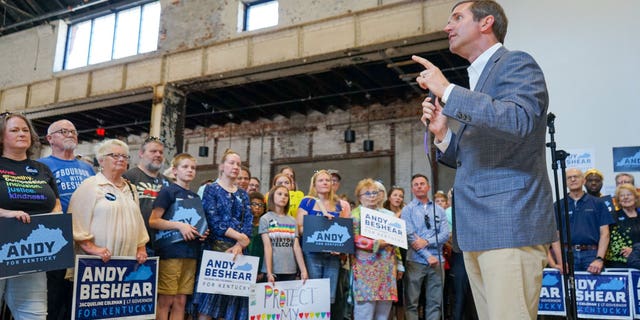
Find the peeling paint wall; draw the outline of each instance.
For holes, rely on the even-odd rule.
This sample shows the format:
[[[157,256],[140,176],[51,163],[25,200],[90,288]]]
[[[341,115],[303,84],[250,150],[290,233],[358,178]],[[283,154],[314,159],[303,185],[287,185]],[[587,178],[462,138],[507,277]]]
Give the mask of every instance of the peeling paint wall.
[[[0,37],[0,88],[13,86],[17,84],[27,83],[51,78],[53,73],[54,58],[57,38],[59,29],[58,22],[53,22],[48,24]]]
[[[221,41],[242,36],[248,33],[260,32],[260,30],[249,32],[238,31],[238,21],[242,16],[244,2],[240,0],[161,0],[162,10],[159,43],[159,51],[176,51],[208,45]],[[397,2],[417,2],[409,0],[332,0],[279,0],[279,21],[277,27],[266,29],[281,28],[331,17],[347,14]]]

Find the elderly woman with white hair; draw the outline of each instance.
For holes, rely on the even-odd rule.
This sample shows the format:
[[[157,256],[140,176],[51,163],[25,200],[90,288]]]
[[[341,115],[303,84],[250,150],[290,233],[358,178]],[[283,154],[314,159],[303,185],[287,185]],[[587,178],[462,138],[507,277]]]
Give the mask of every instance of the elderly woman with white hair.
[[[139,206],[138,194],[134,186],[121,176],[127,169],[129,157],[129,149],[126,143],[116,139],[112,139],[104,141],[96,146],[96,154],[100,167],[100,172],[94,176],[86,179],[72,195],[68,210],[72,215],[74,239],[77,245],[77,253],[99,256],[106,263],[113,256],[134,256],[139,263],[144,263],[147,259],[145,245],[149,240]]]

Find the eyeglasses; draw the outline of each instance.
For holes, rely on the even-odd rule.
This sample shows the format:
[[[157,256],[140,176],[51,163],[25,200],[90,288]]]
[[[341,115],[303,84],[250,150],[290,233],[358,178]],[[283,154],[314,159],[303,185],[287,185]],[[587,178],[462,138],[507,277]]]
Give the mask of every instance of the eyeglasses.
[[[12,114],[11,112],[5,111],[7,112],[0,113],[0,118],[5,118]]]
[[[75,136],[78,134],[77,130],[60,129],[60,130],[55,131],[50,133],[50,134],[54,134],[58,133],[64,136],[70,135]]]
[[[362,193],[358,196],[374,197],[378,195],[380,193],[377,191],[368,191],[363,193]]]
[[[109,154],[105,154],[105,156],[108,156],[115,160],[129,160],[130,158],[130,156],[129,155],[121,154],[111,153],[107,153]]]
[[[255,207],[264,207],[264,204],[262,203],[256,202],[252,202],[251,201],[250,206]]]

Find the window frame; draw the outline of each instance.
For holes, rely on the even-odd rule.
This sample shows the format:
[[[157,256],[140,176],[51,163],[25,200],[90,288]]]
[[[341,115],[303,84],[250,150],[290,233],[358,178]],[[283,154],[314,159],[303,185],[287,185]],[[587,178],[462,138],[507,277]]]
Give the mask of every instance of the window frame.
[[[156,3],[161,6],[160,0],[150,0],[148,1],[138,2],[134,5],[130,5],[111,10],[106,11],[101,14],[93,15],[75,20],[68,23],[66,32],[63,55],[62,67],[60,71],[66,71],[112,61],[145,53],[157,50],[157,39],[156,42],[156,50],[141,52],[141,39],[145,12],[148,8],[148,5]],[[138,27],[135,53],[131,55],[115,58],[114,57],[116,45],[118,29],[118,21],[120,17],[120,13],[135,8],[139,8]],[[95,63],[90,63],[90,59],[91,55],[94,32],[95,20],[109,15],[114,15],[114,24],[111,37],[112,41],[108,60]],[[75,25],[87,22],[90,21],[89,37],[88,42],[88,48],[84,53],[84,65],[69,68],[69,49],[71,42],[71,33]],[[159,37],[160,28],[158,25],[158,32],[154,36]],[[161,16],[161,7],[159,13]],[[157,21],[160,21],[159,16]]]
[[[274,2],[278,4],[278,8],[280,4],[278,0],[256,0],[254,1],[244,1],[242,2],[243,6],[243,13],[242,17],[243,19],[242,28],[241,32],[248,32],[258,30],[263,28],[248,30],[249,16],[249,12],[251,7],[260,5],[271,2]],[[279,20],[279,16],[278,17],[278,22]],[[279,11],[278,14],[279,15]]]

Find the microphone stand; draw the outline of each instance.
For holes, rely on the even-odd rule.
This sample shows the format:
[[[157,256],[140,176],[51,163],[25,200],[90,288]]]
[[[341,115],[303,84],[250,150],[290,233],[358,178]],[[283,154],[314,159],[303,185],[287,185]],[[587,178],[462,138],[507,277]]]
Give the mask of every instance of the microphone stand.
[[[437,218],[436,210],[435,195],[433,188],[432,189],[433,199],[431,200],[432,204],[432,212],[434,221],[435,241],[436,248],[438,255],[438,266],[440,273],[442,286],[440,294],[441,295],[440,310],[440,316],[441,320],[445,320],[444,299],[444,291],[445,275],[444,264],[442,261],[442,254],[438,237],[439,227],[440,222]],[[432,137],[428,128],[430,122],[428,119],[425,125],[424,145],[425,153],[429,167],[428,170],[430,171],[432,182],[436,180],[437,171],[435,167],[435,161],[433,161],[431,156],[432,149],[430,148],[432,140]],[[432,98],[431,102],[435,104],[437,98],[431,91],[427,95]],[[425,224],[427,224],[429,217],[428,218],[429,213],[427,209],[427,205],[425,205]]]
[[[556,204],[554,209],[559,228],[559,234],[561,261],[565,273],[563,279],[565,290],[565,302],[567,319],[571,320],[578,319],[577,314],[577,308],[575,282],[573,249],[571,247],[571,239],[568,200],[566,196],[566,159],[569,154],[563,150],[556,150],[555,133],[555,127],[554,122],[556,117],[553,113],[549,113],[547,117],[547,124],[550,140],[546,145],[551,151],[554,186]],[[558,173],[558,162],[560,165],[560,172],[562,179],[562,189],[559,188]],[[564,197],[560,198],[560,190],[562,190]],[[563,200],[562,206],[560,206],[561,199]],[[564,209],[561,213],[561,207]]]

